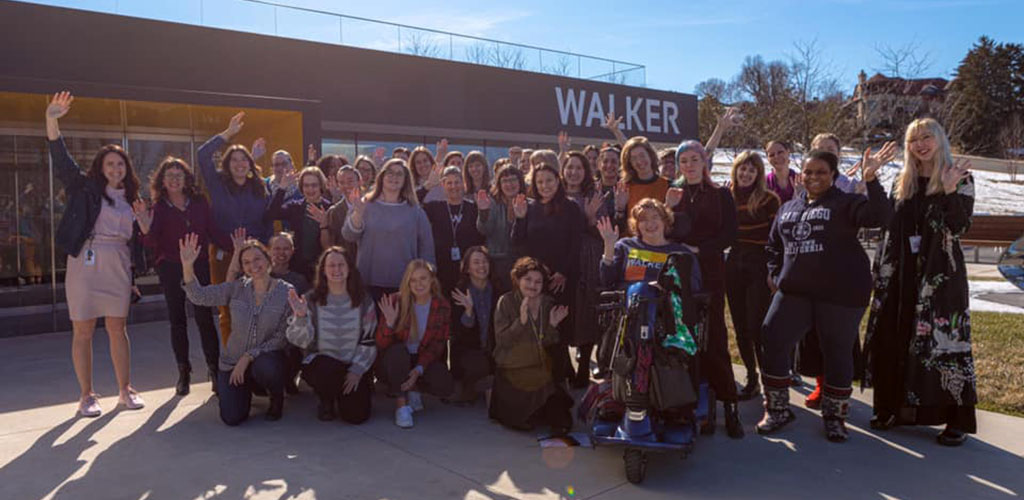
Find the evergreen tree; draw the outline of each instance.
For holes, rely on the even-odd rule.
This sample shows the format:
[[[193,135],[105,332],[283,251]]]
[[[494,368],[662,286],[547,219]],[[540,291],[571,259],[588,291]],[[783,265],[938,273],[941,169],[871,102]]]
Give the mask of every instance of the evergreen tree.
[[[989,156],[1004,156],[999,139],[1003,127],[1024,111],[1024,47],[1017,44],[997,44],[992,39],[983,36],[961,61],[947,97],[947,126],[954,146],[961,152]]]

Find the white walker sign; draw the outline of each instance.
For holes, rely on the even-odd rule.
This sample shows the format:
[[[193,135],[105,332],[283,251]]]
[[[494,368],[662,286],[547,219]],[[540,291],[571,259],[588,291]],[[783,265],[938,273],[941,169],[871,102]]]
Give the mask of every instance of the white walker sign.
[[[605,93],[555,86],[555,92],[560,122],[565,127],[601,128],[607,113],[612,112],[624,119],[619,127],[629,135],[654,134],[662,134],[682,139],[679,121],[680,113],[678,104],[674,101],[628,95],[618,96],[614,93]]]

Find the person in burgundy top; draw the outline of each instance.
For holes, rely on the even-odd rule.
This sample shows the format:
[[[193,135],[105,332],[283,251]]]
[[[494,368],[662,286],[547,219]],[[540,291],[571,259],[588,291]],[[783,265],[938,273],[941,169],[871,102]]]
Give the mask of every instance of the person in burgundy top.
[[[193,172],[185,161],[174,157],[166,157],[153,174],[150,183],[151,198],[153,202],[152,211],[137,216],[144,243],[156,256],[155,262],[167,306],[171,332],[171,344],[179,370],[179,378],[176,387],[177,394],[182,396],[189,393],[191,367],[189,353],[185,292],[182,287],[183,271],[180,259],[179,242],[188,232],[199,235],[201,254],[195,265],[196,275],[202,285],[210,284],[210,269],[206,253],[208,244],[213,243],[220,248],[230,248],[231,241],[218,241],[222,234],[214,230],[210,206],[198,188]],[[216,378],[219,355],[219,341],[211,307],[195,306],[194,311],[210,379],[216,392]]]
[[[713,183],[710,177],[710,157],[698,141],[686,140],[677,149],[676,157],[681,176],[666,195],[666,204],[676,212],[685,214],[691,225],[689,232],[685,233],[675,226],[669,238],[695,248],[700,266],[704,291],[711,294],[708,324],[708,346],[701,354],[700,364],[718,399],[724,403],[726,429],[731,438],[743,438],[743,432],[738,415],[738,399],[728,346],[724,314],[725,300],[725,267],[723,252],[735,242],[737,231],[736,208],[730,191]],[[714,421],[708,421],[701,430],[705,433],[714,433]]]

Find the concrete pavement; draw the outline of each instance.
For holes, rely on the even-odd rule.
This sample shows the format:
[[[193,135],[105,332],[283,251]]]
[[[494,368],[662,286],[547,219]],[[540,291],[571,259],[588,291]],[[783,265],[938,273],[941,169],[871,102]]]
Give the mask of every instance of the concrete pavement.
[[[272,424],[261,420],[266,403],[258,398],[250,421],[234,429],[221,424],[204,375],[197,370],[191,395],[179,399],[172,394],[176,373],[168,339],[166,322],[132,325],[134,384],[148,401],[143,411],[113,411],[116,395],[104,331],[98,331],[95,342],[95,385],[107,413],[95,420],[74,418],[77,388],[70,361],[70,333],[60,333],[0,339],[0,381],[0,499],[68,498],[75,499],[252,498],[351,499],[494,498],[824,498],[1013,498],[1024,495],[1024,419],[979,411],[979,433],[958,450],[937,446],[932,428],[902,428],[878,434],[868,428],[870,393],[857,394],[851,417],[852,440],[842,445],[825,441],[818,413],[798,407],[798,420],[776,437],[757,437],[751,428],[762,413],[757,400],[741,404],[747,437],[739,441],[728,439],[721,428],[715,436],[701,439],[688,460],[669,455],[652,455],[645,484],[626,483],[619,448],[540,450],[533,434],[508,431],[489,421],[482,404],[469,408],[450,407],[428,397],[426,411],[417,414],[415,428],[406,431],[393,426],[393,402],[379,396],[374,399],[374,417],[361,427],[315,420],[315,398],[308,390],[286,401],[284,420]],[[202,366],[197,335],[192,331],[193,365]],[[802,404],[802,392],[793,391],[793,401]]]

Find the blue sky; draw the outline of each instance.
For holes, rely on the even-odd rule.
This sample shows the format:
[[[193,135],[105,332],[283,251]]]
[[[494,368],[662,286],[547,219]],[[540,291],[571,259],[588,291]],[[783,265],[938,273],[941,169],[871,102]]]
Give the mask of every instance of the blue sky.
[[[280,3],[568,51],[637,63],[647,66],[647,86],[690,93],[698,82],[712,77],[728,80],[737,73],[745,55],[762,55],[766,60],[785,59],[794,52],[794,43],[816,39],[821,52],[847,92],[851,90],[861,69],[871,74],[882,64],[874,46],[881,44],[897,47],[915,43],[932,61],[928,76],[950,77],[959,62],[979,36],[986,35],[1000,42],[1024,43],[1024,0],[791,0],[757,1],[655,0],[640,4],[621,0],[571,1],[531,0],[514,2],[377,0],[358,2],[331,0],[275,0]],[[274,31],[274,20],[267,7],[236,0],[45,0],[38,3],[63,5],[197,23],[201,6],[205,22],[232,25],[253,31]],[[308,38],[337,36],[336,28],[321,16],[279,15],[278,30],[297,30]],[[375,27],[363,26],[363,37],[381,35]]]

